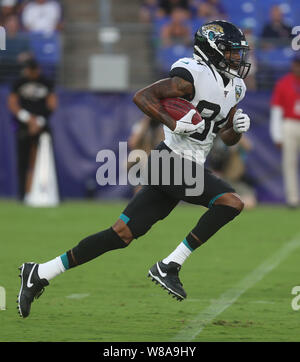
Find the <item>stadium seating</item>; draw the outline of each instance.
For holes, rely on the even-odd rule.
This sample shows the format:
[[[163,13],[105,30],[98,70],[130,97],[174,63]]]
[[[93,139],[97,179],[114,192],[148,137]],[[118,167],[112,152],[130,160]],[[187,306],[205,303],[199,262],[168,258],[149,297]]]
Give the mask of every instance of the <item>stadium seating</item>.
[[[229,20],[241,27],[245,26],[246,23],[250,27],[254,29],[258,32],[260,31],[259,21],[257,7],[257,2],[252,0],[246,0],[248,1],[242,0],[235,0],[224,3],[224,6],[227,12]]]
[[[224,5],[229,15],[229,19],[233,22],[242,27],[246,24],[248,24],[252,26],[256,35],[260,34],[265,23],[269,22],[269,11],[272,5],[279,5],[284,15],[284,20],[289,24],[293,26],[299,24],[300,18],[300,2],[296,0],[265,0],[260,2],[253,0],[232,0],[224,3]]]
[[[275,5],[279,5],[283,13],[284,20],[288,25],[293,26],[300,24],[300,0],[266,0],[262,1],[252,0],[229,0],[222,3],[228,15],[228,20],[234,23],[243,29],[250,29],[256,38],[255,45],[255,55],[261,66],[258,67],[258,72],[272,63],[272,70],[281,74],[287,71],[293,55],[292,49],[287,45],[280,48],[268,49],[261,48],[259,41],[264,25],[270,21],[270,8]],[[190,56],[191,49],[184,46],[174,45],[174,49],[171,47],[161,49],[159,36],[161,28],[168,20],[167,18],[156,20],[153,25],[153,39],[157,57],[158,67],[165,73],[172,62],[182,56]],[[193,34],[206,19],[193,18],[190,22]],[[270,86],[273,84],[273,80],[268,85]]]
[[[59,34],[57,33],[46,35],[42,33],[29,33],[29,38],[31,47],[37,60],[42,63],[46,63],[55,64],[59,63],[61,56],[60,41]]]
[[[29,33],[29,38],[30,46],[34,55],[36,59],[40,64],[43,71],[46,76],[54,76],[55,74],[56,68],[59,63],[61,59],[61,50],[60,37],[59,33],[55,33],[47,35],[40,33]]]
[[[157,65],[160,71],[164,73],[164,74],[168,74],[169,71],[171,66],[174,62],[180,58],[187,57],[191,57],[193,50],[191,47],[183,46],[185,45],[178,44],[178,45],[160,48],[157,52]]]

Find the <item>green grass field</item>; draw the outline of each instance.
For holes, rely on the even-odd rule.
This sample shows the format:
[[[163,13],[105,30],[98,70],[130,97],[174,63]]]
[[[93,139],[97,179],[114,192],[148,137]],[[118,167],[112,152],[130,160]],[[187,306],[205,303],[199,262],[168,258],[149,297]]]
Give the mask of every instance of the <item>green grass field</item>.
[[[254,210],[246,211],[216,234],[212,239],[195,251],[183,266],[180,275],[188,296],[187,300],[179,303],[147,278],[148,269],[157,261],[169,254],[195,224],[206,209],[185,204],[177,207],[169,217],[155,225],[148,234],[133,242],[127,249],[114,251],[67,272],[53,280],[40,299],[33,303],[30,317],[24,319],[18,316],[16,302],[20,284],[17,268],[25,261],[44,262],[57,256],[74,246],[85,236],[109,227],[120,215],[125,203],[108,203],[68,202],[54,209],[36,209],[25,207],[14,202],[0,201],[1,236],[0,267],[0,285],[5,287],[7,295],[7,309],[0,312],[0,341],[125,341],[132,342],[146,341],[163,342],[172,341],[182,334],[189,341],[191,330],[196,331],[193,341],[300,341],[300,312],[292,309],[292,288],[300,284],[299,262],[300,256],[300,241],[294,249],[286,254],[276,266],[267,271],[238,297],[201,328],[201,312],[224,303],[219,298],[238,284],[241,288],[241,282],[254,271],[260,272],[259,266],[291,241],[300,239],[299,211],[293,211],[278,207],[261,206]]]

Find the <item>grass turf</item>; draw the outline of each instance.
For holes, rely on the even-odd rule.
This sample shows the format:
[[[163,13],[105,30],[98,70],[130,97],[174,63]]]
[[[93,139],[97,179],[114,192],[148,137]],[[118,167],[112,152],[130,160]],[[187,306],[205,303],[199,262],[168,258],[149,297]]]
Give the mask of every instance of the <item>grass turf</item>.
[[[7,310],[0,312],[0,341],[89,341],[110,342],[169,341],[224,292],[241,280],[281,247],[299,234],[299,212],[279,207],[260,207],[243,213],[192,254],[181,270],[180,276],[188,295],[187,300],[179,303],[146,277],[149,268],[157,261],[169,254],[195,224],[206,209],[191,205],[179,205],[168,218],[156,224],[146,235],[135,241],[127,249],[113,251],[77,268],[71,270],[51,281],[41,298],[33,303],[31,314],[26,320],[17,315],[16,300],[20,285],[17,267],[26,261],[46,262],[76,245],[83,237],[108,227],[118,218],[126,203],[67,202],[56,208],[34,209],[12,202],[1,200],[0,205],[1,235],[0,270],[0,285],[5,287],[7,295]],[[298,268],[300,253],[300,247],[292,253],[279,265],[240,297],[206,326],[194,341],[300,341],[299,313],[291,308],[291,289],[300,283]]]

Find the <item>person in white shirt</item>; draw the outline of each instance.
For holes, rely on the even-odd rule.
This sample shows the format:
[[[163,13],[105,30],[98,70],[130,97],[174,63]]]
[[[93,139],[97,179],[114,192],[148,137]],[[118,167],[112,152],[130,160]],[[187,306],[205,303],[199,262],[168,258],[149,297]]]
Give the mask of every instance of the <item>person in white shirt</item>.
[[[56,1],[40,0],[34,0],[36,1],[29,2],[24,8],[22,15],[22,21],[24,26],[26,30],[33,32],[38,32],[47,34],[51,34],[60,28],[61,18],[62,12],[60,4]]]

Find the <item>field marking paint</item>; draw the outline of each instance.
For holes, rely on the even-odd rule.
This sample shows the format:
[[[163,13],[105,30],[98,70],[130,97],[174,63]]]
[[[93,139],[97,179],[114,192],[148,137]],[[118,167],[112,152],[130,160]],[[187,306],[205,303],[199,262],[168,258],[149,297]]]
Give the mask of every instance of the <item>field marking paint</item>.
[[[91,294],[85,293],[81,293],[83,294],[73,294],[66,296],[66,298],[71,299],[82,299],[87,297]]]
[[[211,321],[234,303],[242,294],[253,286],[262,279],[266,275],[279,265],[285,258],[289,256],[291,252],[300,247],[300,236],[299,234],[289,242],[283,246],[254,270],[250,273],[233,287],[229,289],[224,293],[212,304],[202,311],[185,327],[174,336],[171,341],[179,341],[184,342],[193,341]]]
[[[6,292],[4,287],[0,286],[0,310],[6,310]]]

